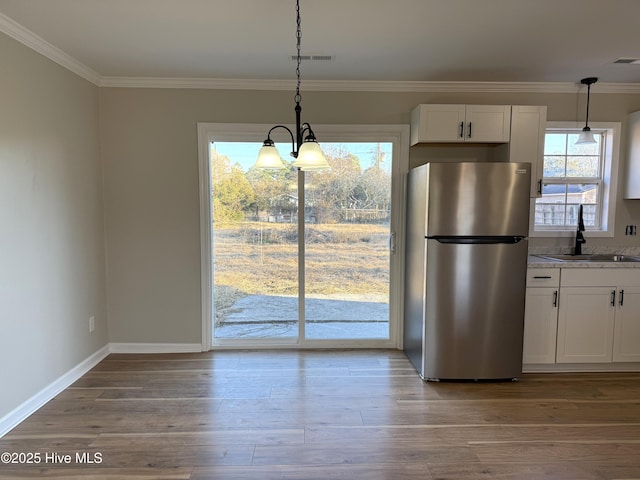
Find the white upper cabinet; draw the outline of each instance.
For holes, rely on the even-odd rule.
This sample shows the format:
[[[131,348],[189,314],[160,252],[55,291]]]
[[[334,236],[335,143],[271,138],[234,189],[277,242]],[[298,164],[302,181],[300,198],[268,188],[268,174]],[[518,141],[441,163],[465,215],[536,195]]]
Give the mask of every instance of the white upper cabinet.
[[[626,180],[624,194],[624,199],[640,199],[640,111],[630,113],[628,120],[628,136],[627,165]]]
[[[543,170],[545,133],[546,129],[547,106],[512,106],[511,127],[511,137],[509,147],[509,162],[531,162],[531,197],[541,197]]]
[[[412,111],[411,120],[411,145],[423,143],[508,143],[510,139],[511,123],[511,105],[471,105],[423,104],[418,106]]]

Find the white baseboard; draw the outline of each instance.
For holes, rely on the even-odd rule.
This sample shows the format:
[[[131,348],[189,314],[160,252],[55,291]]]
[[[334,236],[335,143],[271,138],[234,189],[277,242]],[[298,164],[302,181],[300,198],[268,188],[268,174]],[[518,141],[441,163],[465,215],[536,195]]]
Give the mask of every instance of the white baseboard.
[[[191,344],[185,343],[112,343],[109,345],[110,349],[110,353],[123,353],[140,354],[163,353],[198,353],[202,352],[202,345],[198,343]]]
[[[142,354],[159,353],[185,353],[202,352],[202,344],[162,343],[110,343],[87,358],[0,419],[0,438],[1,438],[40,408],[76,381],[94,367],[111,353],[138,353]]]
[[[110,351],[109,344],[102,348],[84,360],[50,384],[0,419],[0,438],[14,428],[53,398],[67,388],[109,355]]]

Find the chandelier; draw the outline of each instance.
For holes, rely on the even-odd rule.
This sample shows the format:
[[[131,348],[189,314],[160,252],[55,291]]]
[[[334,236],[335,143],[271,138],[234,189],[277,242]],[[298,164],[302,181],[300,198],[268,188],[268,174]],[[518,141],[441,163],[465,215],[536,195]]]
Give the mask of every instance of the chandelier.
[[[271,133],[277,129],[284,129],[291,135],[292,149],[291,155],[295,160],[292,165],[302,171],[320,170],[329,169],[330,167],[317,141],[314,133],[309,123],[301,123],[301,96],[300,91],[301,77],[300,73],[301,57],[301,38],[302,40],[299,0],[296,0],[296,38],[297,58],[296,75],[297,79],[295,97],[295,115],[296,121],[295,134],[287,127],[283,125],[276,125],[270,129],[261,149],[254,167],[264,169],[282,169],[286,167],[271,137]]]

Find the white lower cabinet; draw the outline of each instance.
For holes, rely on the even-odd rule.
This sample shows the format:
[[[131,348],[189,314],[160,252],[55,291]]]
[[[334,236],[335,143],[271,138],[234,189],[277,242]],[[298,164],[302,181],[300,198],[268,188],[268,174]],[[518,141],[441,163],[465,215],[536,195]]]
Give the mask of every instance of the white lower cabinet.
[[[556,358],[556,363],[599,363],[612,361],[614,321],[615,315],[615,287],[562,287],[560,294],[560,304],[558,322],[557,349]]]
[[[616,312],[614,337],[613,352],[613,362],[640,362],[640,286],[621,286],[618,291],[618,304]]]
[[[554,364],[556,357],[556,343],[559,287],[559,269],[529,269],[527,279],[523,347],[523,364]]]
[[[640,362],[640,269],[633,268],[615,269],[562,269],[559,300],[558,326],[556,363],[589,363]]]
[[[632,362],[640,363],[640,268],[567,268],[545,269],[531,268],[528,270],[523,348],[523,364],[594,364]]]

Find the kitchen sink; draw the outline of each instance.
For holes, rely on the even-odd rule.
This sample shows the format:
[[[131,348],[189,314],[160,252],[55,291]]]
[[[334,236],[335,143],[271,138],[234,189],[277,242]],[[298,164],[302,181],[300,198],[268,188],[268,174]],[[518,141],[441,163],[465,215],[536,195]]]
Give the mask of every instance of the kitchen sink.
[[[629,256],[618,254],[584,254],[580,255],[562,254],[553,254],[549,255],[535,255],[538,257],[551,260],[565,262],[640,262],[640,257]]]

